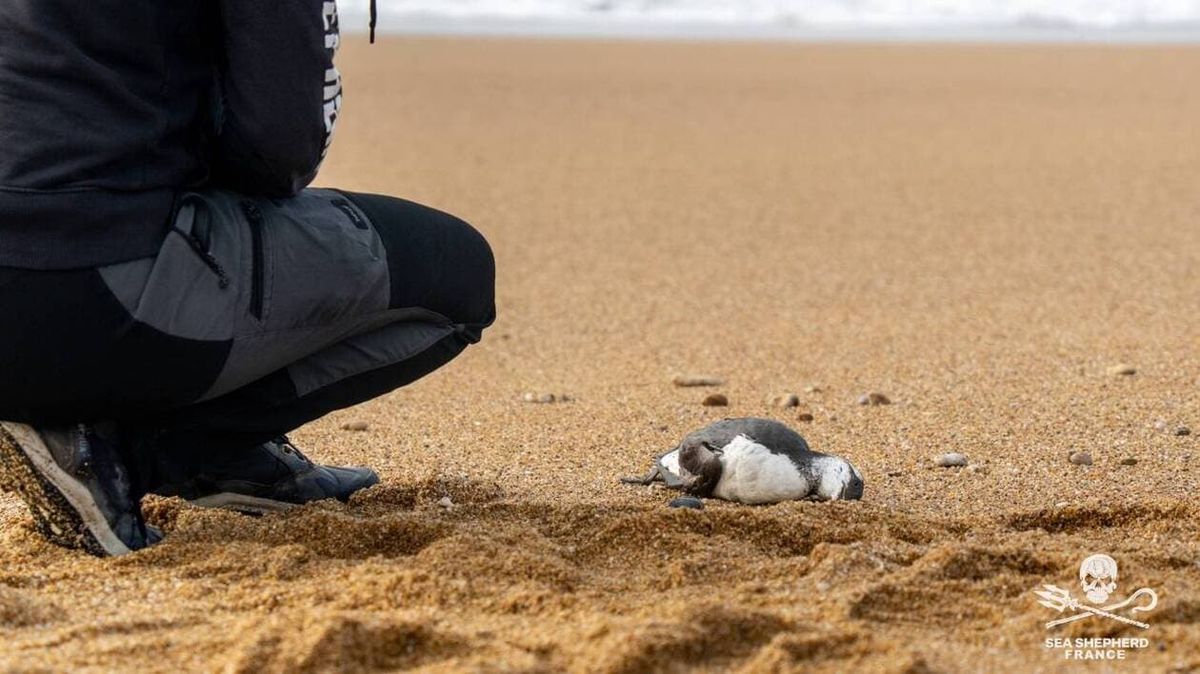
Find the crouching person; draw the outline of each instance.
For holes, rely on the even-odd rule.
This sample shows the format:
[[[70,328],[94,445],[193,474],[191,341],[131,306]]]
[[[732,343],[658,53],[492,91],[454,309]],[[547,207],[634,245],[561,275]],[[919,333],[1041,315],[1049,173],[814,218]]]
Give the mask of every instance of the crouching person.
[[[178,496],[202,505],[264,511],[327,498],[343,499],[378,480],[368,468],[322,466],[311,461],[287,439],[287,432],[326,413],[374,398],[418,379],[453,359],[494,321],[494,260],[487,242],[468,223],[428,207],[386,196],[308,188],[328,145],[341,103],[340,79],[332,61],[339,35],[334,4],[320,0],[226,0],[210,3],[69,2],[65,0],[9,0],[0,16],[0,139],[0,351],[0,477],[29,504],[39,531],[56,544],[113,556],[154,544],[162,535],[143,520],[138,502],[145,493]]]

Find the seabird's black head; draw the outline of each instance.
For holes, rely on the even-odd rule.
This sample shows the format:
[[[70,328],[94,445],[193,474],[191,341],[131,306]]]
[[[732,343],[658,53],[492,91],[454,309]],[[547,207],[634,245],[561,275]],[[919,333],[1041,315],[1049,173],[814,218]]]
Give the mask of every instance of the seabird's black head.
[[[809,463],[815,483],[815,488],[812,497],[818,500],[860,500],[864,492],[864,481],[858,470],[848,461],[840,457],[813,452]]]
[[[843,493],[842,498],[848,500],[858,500],[862,498],[864,491],[864,483],[860,474],[854,469],[852,476]]]
[[[720,449],[703,442],[685,442],[679,449],[679,464],[684,492],[702,498],[711,496],[722,475],[723,468],[720,458]]]

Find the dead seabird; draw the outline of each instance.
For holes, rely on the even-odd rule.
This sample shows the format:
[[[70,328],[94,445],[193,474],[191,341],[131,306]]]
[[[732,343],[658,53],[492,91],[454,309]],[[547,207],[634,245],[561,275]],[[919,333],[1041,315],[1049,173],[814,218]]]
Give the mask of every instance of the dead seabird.
[[[648,474],[643,477],[621,478],[624,483],[647,484],[660,479],[669,487],[702,498],[712,497],[749,504],[763,504],[802,499],[823,500],[853,500],[862,498],[864,484],[861,475],[850,463],[842,458],[811,451],[803,437],[779,421],[757,418],[738,418],[718,421],[685,437],[676,448],[658,457]]]

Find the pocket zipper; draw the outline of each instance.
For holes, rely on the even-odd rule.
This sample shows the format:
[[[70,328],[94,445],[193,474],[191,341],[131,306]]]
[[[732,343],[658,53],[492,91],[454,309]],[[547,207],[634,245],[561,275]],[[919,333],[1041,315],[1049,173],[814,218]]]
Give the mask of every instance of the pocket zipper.
[[[197,255],[202,262],[217,276],[219,288],[223,290],[227,289],[231,283],[230,278],[220,263],[212,253],[207,219],[202,219],[197,204],[194,208],[190,230],[184,230],[176,224],[171,224],[170,231],[180,236]],[[185,196],[185,203],[180,205],[180,210],[190,199]]]
[[[263,299],[265,266],[263,240],[263,217],[261,212],[254,202],[246,200],[241,202],[241,207],[248,220],[251,234],[252,248],[251,293],[249,311],[256,318],[261,320],[263,313]]]
[[[230,284],[230,280],[225,270],[219,262],[207,247],[196,235],[189,233],[177,228],[172,228],[173,231],[181,236],[197,254],[203,263],[217,275],[219,288],[223,290],[227,288]]]

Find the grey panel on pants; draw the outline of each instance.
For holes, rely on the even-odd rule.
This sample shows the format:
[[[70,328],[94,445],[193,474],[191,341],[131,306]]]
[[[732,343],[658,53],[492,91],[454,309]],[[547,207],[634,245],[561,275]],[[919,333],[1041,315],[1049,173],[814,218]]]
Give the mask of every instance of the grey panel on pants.
[[[288,200],[259,202],[263,216],[263,311],[260,319],[244,321],[239,334],[328,326],[387,310],[390,298],[389,271],[383,242],[364,214],[357,212],[362,223],[360,228],[336,202],[350,204],[335,191],[312,189]]]
[[[260,201],[262,244],[261,317],[253,315],[248,291],[245,312],[241,312],[226,366],[204,398],[213,398],[269,374],[346,338],[374,329],[398,319],[389,315],[390,285],[387,257],[381,239],[373,228],[357,226],[344,210],[333,205],[335,201],[344,201],[337,192],[328,190],[306,190],[295,198],[277,202]],[[253,240],[247,244],[246,287],[253,291]],[[240,213],[243,228],[249,231],[252,224]],[[360,214],[362,223],[369,222]]]
[[[103,268],[100,275],[134,318],[169,335],[200,340],[233,341],[224,368],[202,400],[225,394],[346,340],[400,321],[413,323],[411,329],[387,330],[396,342],[384,349],[372,345],[373,353],[384,360],[374,366],[386,366],[401,354],[413,355],[455,329],[444,316],[422,309],[389,309],[390,277],[384,244],[366,216],[334,190],[308,189],[286,200],[253,199],[220,189],[185,195],[173,227],[157,257]],[[308,363],[296,369],[299,385],[315,386],[333,372],[357,372],[369,368],[359,359],[340,356],[327,363]],[[189,235],[210,253],[228,279],[227,285],[189,240]],[[262,214],[256,223],[247,214],[247,207]]]
[[[353,376],[403,361],[425,350],[455,331],[455,326],[416,322],[398,322],[345,340],[289,366],[287,371],[299,396],[304,396],[326,386]]]
[[[152,259],[142,259],[102,268],[98,271],[110,289],[133,318],[169,335],[198,340],[224,341],[233,337],[236,321],[237,296],[240,290],[237,275],[233,276],[229,287],[222,288],[219,275],[203,261],[186,237],[195,234],[201,219],[209,219],[209,215],[199,212],[195,204],[185,204],[179,211],[173,228],[164,241],[158,255]],[[211,233],[210,249],[218,260],[236,258],[238,250],[243,244],[236,229],[213,227]]]

